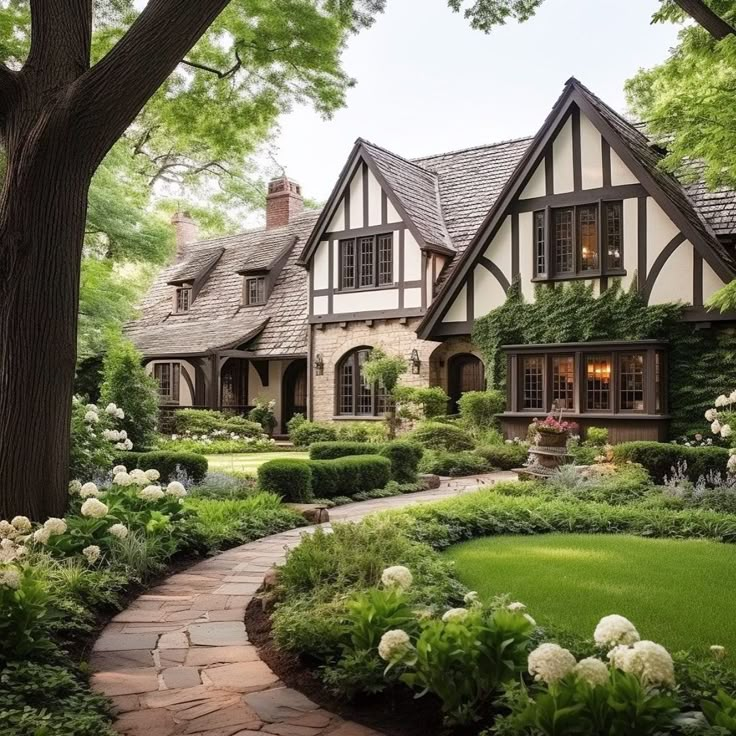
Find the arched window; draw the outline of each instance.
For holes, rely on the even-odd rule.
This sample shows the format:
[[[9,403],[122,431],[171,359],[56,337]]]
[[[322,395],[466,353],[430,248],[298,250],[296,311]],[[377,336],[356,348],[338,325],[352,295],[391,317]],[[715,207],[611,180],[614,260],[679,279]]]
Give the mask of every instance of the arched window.
[[[359,347],[345,355],[338,364],[337,371],[337,397],[336,406],[338,415],[361,416],[379,416],[387,410],[387,396],[385,390],[378,384],[369,384],[363,377],[360,369],[362,364],[366,361],[372,348],[368,347]]]

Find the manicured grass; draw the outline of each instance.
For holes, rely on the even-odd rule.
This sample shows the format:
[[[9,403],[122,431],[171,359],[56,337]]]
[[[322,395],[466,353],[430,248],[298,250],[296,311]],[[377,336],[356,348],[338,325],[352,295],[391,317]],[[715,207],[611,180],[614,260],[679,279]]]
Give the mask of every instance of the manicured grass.
[[[258,467],[269,460],[289,458],[296,459],[308,459],[309,456],[307,452],[297,452],[285,451],[283,452],[248,453],[228,454],[216,454],[207,456],[209,470],[221,472],[235,471],[255,475]]]
[[[736,627],[733,620],[736,607],[736,546],[707,540],[650,539],[626,535],[549,534],[533,536],[507,536],[487,537],[453,546],[445,554],[455,561],[458,576],[471,589],[477,590],[485,600],[503,592],[525,603],[538,624],[557,626],[590,639],[600,617],[612,613],[624,615],[636,625],[643,639],[653,640],[674,651],[686,648],[704,654],[711,644],[722,644],[730,651],[729,660],[736,663]]]

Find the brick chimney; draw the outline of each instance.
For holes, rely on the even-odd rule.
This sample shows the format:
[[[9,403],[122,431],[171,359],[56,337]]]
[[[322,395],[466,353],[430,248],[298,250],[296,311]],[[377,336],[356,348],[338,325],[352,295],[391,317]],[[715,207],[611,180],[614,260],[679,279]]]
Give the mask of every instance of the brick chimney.
[[[188,211],[179,211],[172,215],[171,222],[175,230],[176,252],[176,260],[181,260],[185,256],[186,250],[188,245],[198,240],[198,226]]]
[[[300,185],[285,176],[281,176],[270,181],[268,187],[266,210],[266,229],[270,229],[285,226],[297,215],[303,211],[303,201]]]

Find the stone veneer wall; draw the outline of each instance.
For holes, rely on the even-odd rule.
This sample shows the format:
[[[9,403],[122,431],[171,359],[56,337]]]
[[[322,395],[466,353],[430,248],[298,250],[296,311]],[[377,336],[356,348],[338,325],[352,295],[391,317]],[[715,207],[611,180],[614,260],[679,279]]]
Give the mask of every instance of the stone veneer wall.
[[[420,374],[413,374],[410,367],[401,379],[403,385],[420,387],[438,385],[447,390],[447,359],[453,354],[467,352],[480,356],[476,348],[465,338],[451,338],[442,343],[422,340],[417,337],[416,330],[421,319],[413,318],[402,324],[399,319],[373,320],[371,327],[364,321],[349,322],[342,326],[338,324],[325,324],[321,330],[313,326],[312,341],[312,355],[321,354],[324,362],[324,373],[320,377],[312,372],[312,418],[317,421],[331,420],[335,415],[336,377],[336,367],[342,357],[355,348],[363,346],[381,347],[389,354],[398,354],[408,360],[413,349],[417,350],[421,361]]]

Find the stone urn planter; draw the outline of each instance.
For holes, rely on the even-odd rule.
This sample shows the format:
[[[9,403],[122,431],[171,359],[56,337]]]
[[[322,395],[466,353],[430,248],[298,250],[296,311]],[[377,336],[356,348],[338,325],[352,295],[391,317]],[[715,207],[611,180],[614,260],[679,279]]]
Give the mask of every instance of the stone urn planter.
[[[568,460],[567,443],[572,431],[578,430],[575,423],[563,421],[562,416],[556,417],[550,414],[547,418],[541,421],[535,420],[531,428],[535,431],[536,439],[534,444],[530,446],[528,464],[519,475],[519,477],[531,479],[545,479],[555,474],[561,465],[565,464]]]

